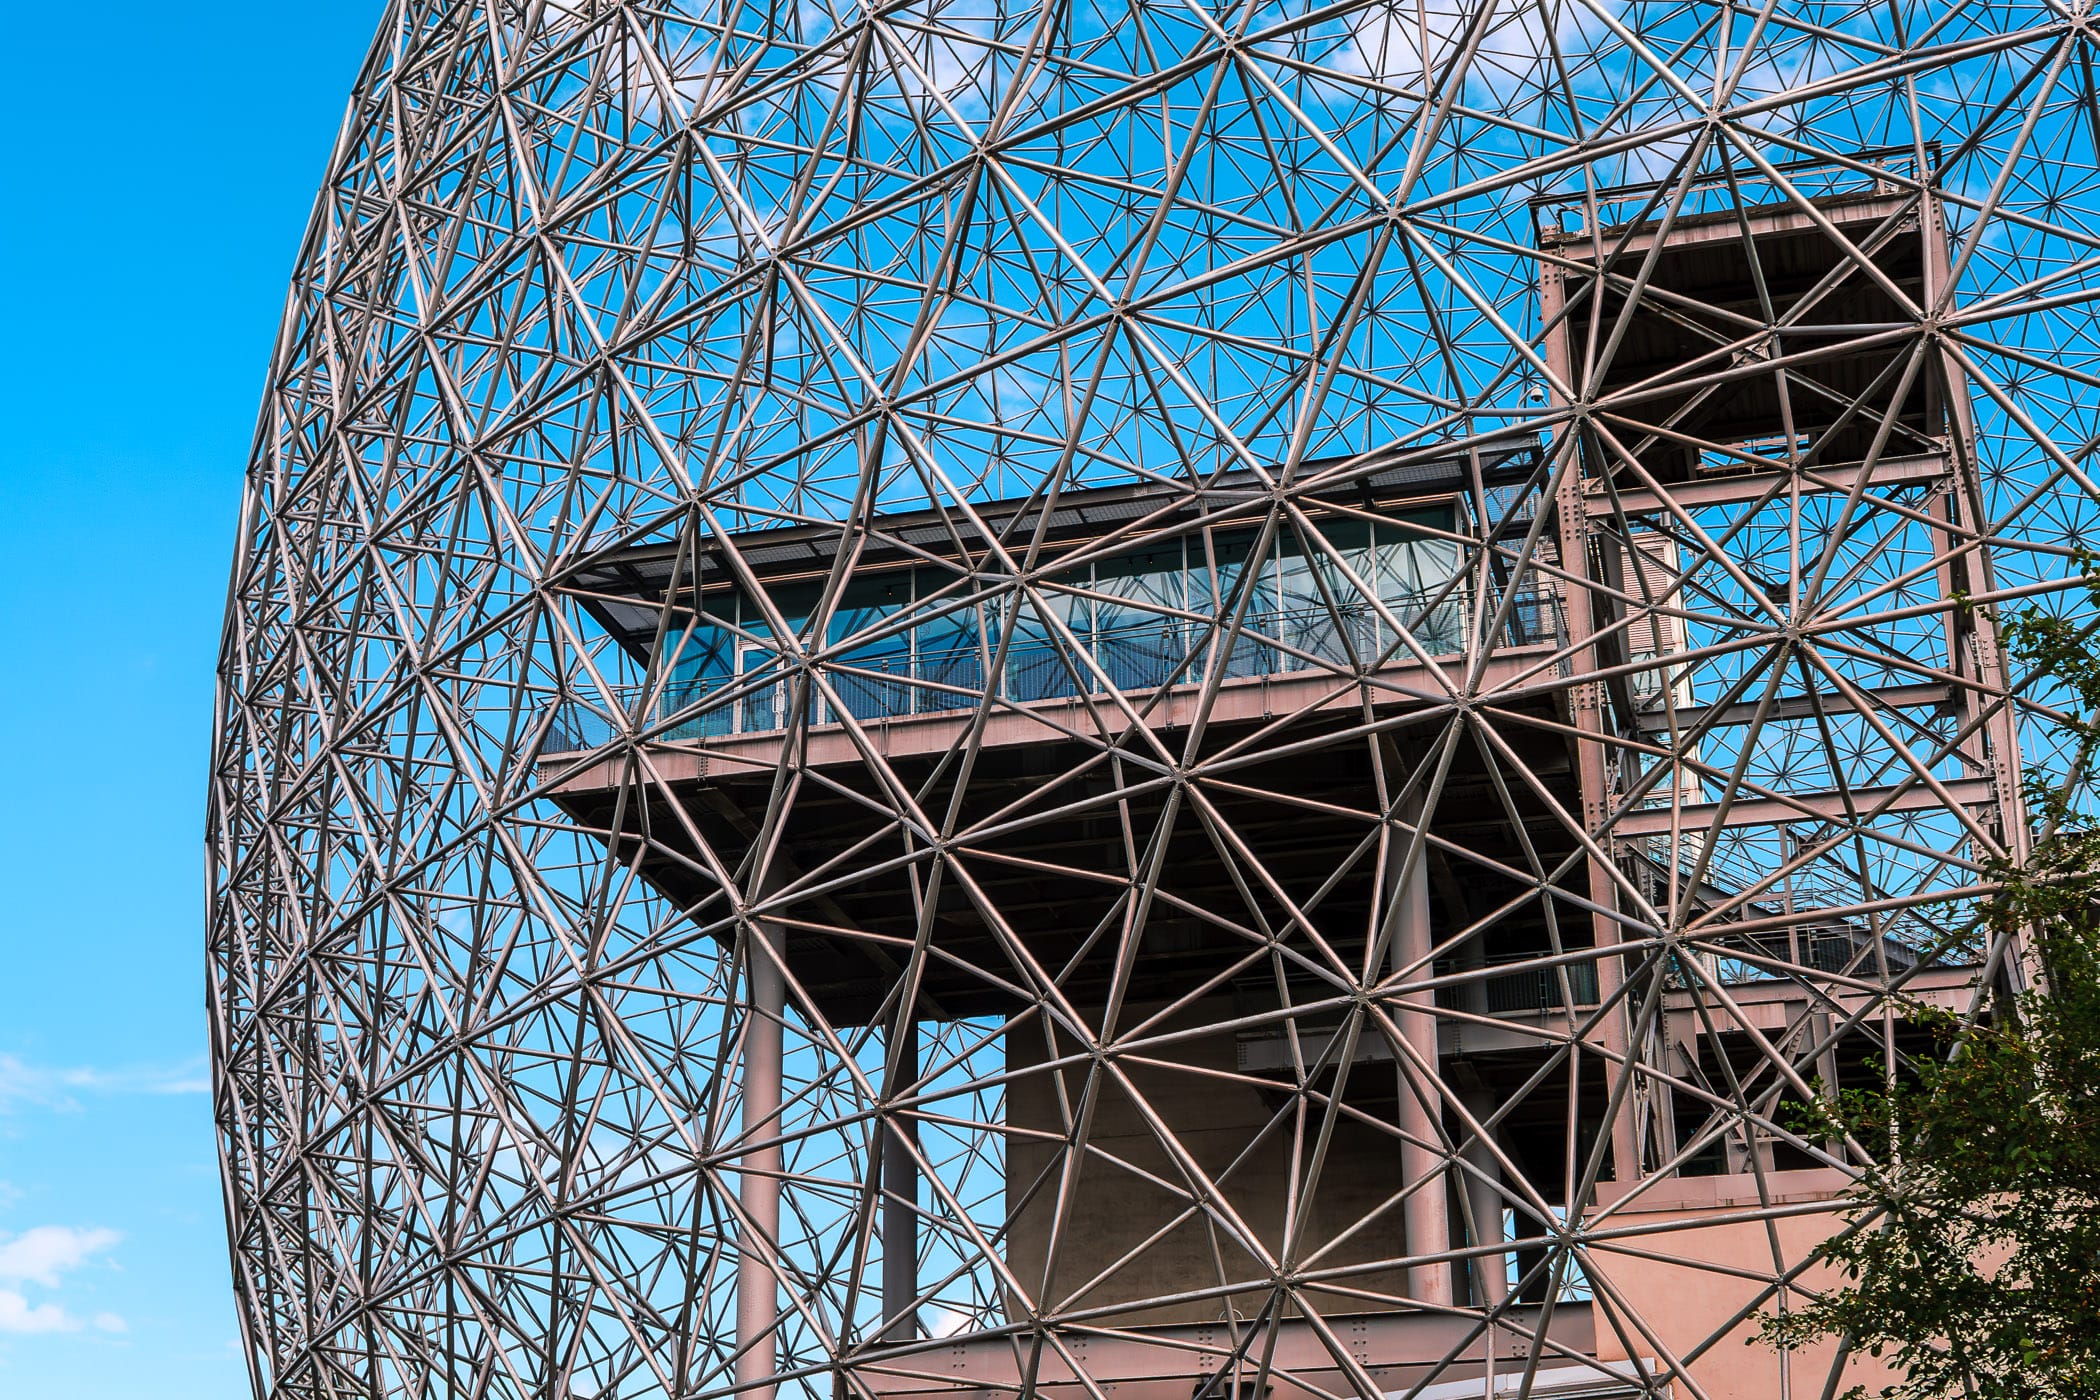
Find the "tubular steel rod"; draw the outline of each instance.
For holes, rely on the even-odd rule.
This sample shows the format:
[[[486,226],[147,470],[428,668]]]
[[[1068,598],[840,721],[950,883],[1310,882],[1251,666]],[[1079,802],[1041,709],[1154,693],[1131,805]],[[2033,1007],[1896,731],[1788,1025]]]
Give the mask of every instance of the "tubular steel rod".
[[[403,0],[370,50],[299,260],[255,440],[225,621],[209,804],[213,1082],[240,1329],[262,1399],[666,1395],[688,1400],[952,1400],[954,1394],[1200,1400],[1517,1388],[1524,1378],[1721,1399],[1885,1388],[1872,1359],[1740,1347],[1743,1321],[1789,1302],[1880,1168],[1855,1135],[1804,1138],[1788,1106],[1914,1053],[1921,1004],[1973,1021],[2030,951],[1990,904],[2037,843],[2022,785],[2062,779],[2060,688],[2021,659],[2023,608],[2099,627],[2077,542],[2100,538],[2088,423],[2096,332],[2074,303],[2100,261],[2092,86],[2075,21],[1952,1],[1923,31],[1878,10],[1847,32],[1624,6],[1340,0],[1294,18],[1202,1],[1089,18],[1018,0],[858,12]]]

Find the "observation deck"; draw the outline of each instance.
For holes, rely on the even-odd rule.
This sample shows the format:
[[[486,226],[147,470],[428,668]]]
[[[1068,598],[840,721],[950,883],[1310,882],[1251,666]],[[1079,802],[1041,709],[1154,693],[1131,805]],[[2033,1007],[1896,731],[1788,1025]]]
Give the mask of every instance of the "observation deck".
[[[1051,728],[1111,696],[1148,697],[1147,724],[1175,724],[1173,697],[1215,685],[1230,716],[1260,713],[1239,696],[1285,684],[1305,693],[1361,683],[1371,704],[1448,696],[1451,663],[1472,651],[1550,658],[1562,636],[1552,587],[1471,578],[1459,558],[1479,536],[1465,462],[1434,462],[1360,476],[1329,493],[1335,509],[1308,522],[1316,541],[1287,528],[1271,539],[1257,522],[1266,490],[1249,472],[1230,473],[1198,490],[1172,486],[1063,492],[1053,509],[1025,501],[874,517],[856,542],[853,582],[827,595],[824,578],[837,559],[838,527],[787,527],[736,534],[690,558],[677,546],[639,549],[575,577],[569,588],[654,678],[554,709],[542,761],[596,748],[627,732],[661,745],[695,741],[726,761],[776,759],[779,738],[809,713],[808,730],[922,731],[937,748],[957,717],[1034,717]],[[1536,475],[1536,452],[1509,452],[1477,471],[1485,507],[1502,515],[1535,503],[1510,487]],[[972,566],[991,559],[1007,567],[1022,547],[1036,553],[1034,588],[1015,588],[992,603],[969,591]],[[1047,736],[1006,725],[989,737],[993,744]],[[729,556],[750,559],[750,579],[733,580]],[[1250,551],[1263,553],[1242,590]],[[670,600],[675,622],[658,636]]]
[[[1110,969],[1081,955],[1121,895],[1123,824],[1088,795],[1111,790],[1134,821],[1156,820],[1173,786],[1163,775],[1178,763],[1228,776],[1207,798],[1286,886],[1320,882],[1378,804],[1379,771],[1407,744],[1409,717],[1442,713],[1464,694],[1511,718],[1507,739],[1541,773],[1567,772],[1567,670],[1552,578],[1500,568],[1481,536],[1531,527],[1537,454],[1530,448],[1487,459],[1451,458],[1355,475],[1306,494],[1302,521],[1269,525],[1270,489],[1246,472],[1190,489],[1166,484],[874,517],[851,532],[852,578],[830,582],[846,534],[837,527],[785,527],[731,535],[716,545],[638,549],[571,582],[571,588],[651,680],[553,708],[541,764],[554,800],[617,848],[640,843],[650,879],[708,924],[712,862],[733,869],[750,857],[778,774],[809,775],[772,835],[786,892],[810,891],[785,922],[789,966],[827,1018],[850,1025],[880,1014],[926,905],[901,871],[837,878],[841,854],[897,834],[876,808],[899,789],[953,807],[981,867],[978,890],[936,893],[923,995],[950,1015],[1013,1007],[1010,932],[1082,999],[1104,993]],[[1131,975],[1131,995],[1163,995],[1245,956],[1245,941],[1202,914],[1235,898],[1232,864],[1192,825],[1179,830],[1152,948]],[[1454,804],[1440,831],[1490,842],[1514,865],[1522,840],[1489,805],[1495,778],[1477,755],[1461,755],[1448,780]],[[1518,798],[1542,848],[1565,852],[1569,838],[1546,795]],[[1325,897],[1338,919],[1369,908],[1374,880],[1364,865]],[[1010,577],[1024,553],[1029,581],[988,597],[972,583],[989,558]],[[1464,791],[1480,798],[1480,821],[1457,815]],[[1009,927],[986,928],[987,899]]]

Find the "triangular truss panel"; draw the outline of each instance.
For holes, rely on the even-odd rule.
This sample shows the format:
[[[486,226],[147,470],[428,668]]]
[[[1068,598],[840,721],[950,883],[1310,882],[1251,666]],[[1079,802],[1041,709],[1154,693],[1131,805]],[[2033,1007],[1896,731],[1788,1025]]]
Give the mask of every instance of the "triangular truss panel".
[[[1963,1],[1741,7],[1656,0],[1265,0],[1261,3],[400,1],[370,50],[302,247],[255,440],[225,633],[209,824],[215,1079],[236,1283],[258,1395],[317,1400],[1206,1400],[1823,1395],[1884,1373],[1836,1346],[1745,1347],[1761,1321],[1831,1283],[1812,1255],[1859,1201],[1874,1146],[1803,1136],[1805,1099],[1900,1078],[1931,1045],[1916,1008],[1984,1009],[2026,966],[1976,915],[2030,840],[2022,778],[2063,779],[2053,684],[2006,650],[2005,624],[2028,608],[2082,618],[2100,428],[2100,123],[2090,25],[2070,9]]]

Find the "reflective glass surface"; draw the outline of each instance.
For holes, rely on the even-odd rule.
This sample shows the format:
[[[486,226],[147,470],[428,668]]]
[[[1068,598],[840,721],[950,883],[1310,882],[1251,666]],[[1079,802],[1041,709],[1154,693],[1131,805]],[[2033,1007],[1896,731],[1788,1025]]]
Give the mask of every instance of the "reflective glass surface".
[[[1228,679],[1308,671],[1367,668],[1461,651],[1468,603],[1456,542],[1425,532],[1453,530],[1454,510],[1442,506],[1380,521],[1329,520],[1307,529],[1207,531],[1112,555],[1080,545],[1065,566],[994,602],[961,603],[971,586],[956,566],[932,563],[871,574],[851,582],[819,627],[821,587],[805,580],[766,586],[763,598],[738,589],[708,593],[690,630],[665,640],[673,656],[664,702],[670,711],[697,710],[671,737],[776,730],[791,722],[790,657],[797,648],[810,652],[829,693],[817,696],[817,722],[924,714],[974,707],[990,688],[1007,701],[1027,702],[1200,682],[1214,666]]]

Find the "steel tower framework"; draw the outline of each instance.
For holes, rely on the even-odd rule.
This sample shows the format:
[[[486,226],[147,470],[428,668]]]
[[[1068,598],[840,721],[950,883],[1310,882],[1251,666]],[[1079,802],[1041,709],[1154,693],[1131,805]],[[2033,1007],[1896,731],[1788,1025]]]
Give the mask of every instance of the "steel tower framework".
[[[1238,1400],[1506,1394],[1817,1396],[1874,1371],[1831,1345],[1782,1354],[1740,1345],[1758,1318],[1827,1283],[1810,1256],[1853,1203],[1873,1145],[1802,1138],[1790,1103],[1905,1072],[1919,1001],[1964,1010],[2024,968],[1973,916],[2028,839],[2021,773],[2056,774],[2049,677],[2025,675],[1998,639],[2016,609],[2080,610],[2100,431],[2100,107],[2082,6],[1598,0],[554,2],[393,4],[359,80],[296,269],[254,446],[225,632],[209,817],[214,1082],[240,1316],[260,1396]]]

